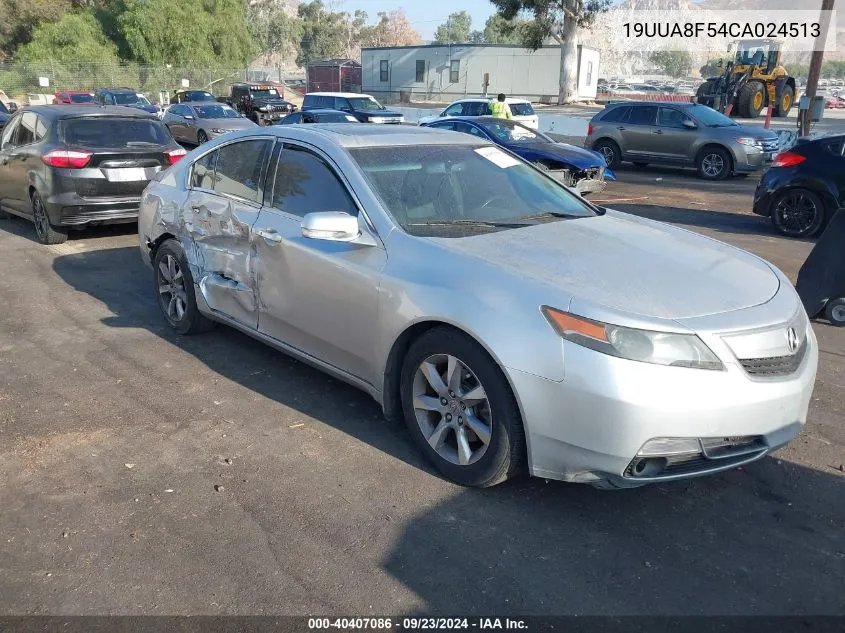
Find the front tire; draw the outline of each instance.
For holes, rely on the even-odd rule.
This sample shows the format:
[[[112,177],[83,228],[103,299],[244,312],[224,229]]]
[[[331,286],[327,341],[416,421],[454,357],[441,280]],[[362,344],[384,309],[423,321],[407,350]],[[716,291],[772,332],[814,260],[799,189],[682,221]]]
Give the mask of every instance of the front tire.
[[[208,331],[214,327],[214,323],[202,315],[197,307],[193,280],[188,263],[180,246],[176,240],[170,238],[157,248],[153,260],[154,280],[159,306],[165,318],[171,327],[180,334],[194,334]]]
[[[725,179],[732,172],[732,163],[730,154],[724,149],[717,147],[709,147],[701,151],[696,162],[696,166],[699,177],[706,180],[716,181]]]
[[[764,86],[760,81],[751,81],[742,87],[739,93],[738,100],[738,109],[740,116],[747,118],[757,118],[766,104],[766,98]]]
[[[845,327],[845,298],[838,298],[830,301],[826,304],[825,311],[825,315],[828,321],[833,325],[839,327]]]
[[[774,228],[782,235],[793,238],[805,238],[814,236],[823,229],[825,217],[825,209],[821,198],[813,192],[805,189],[792,189],[783,193],[775,199],[771,207],[770,215]]]
[[[593,150],[602,154],[609,168],[613,169],[617,169],[621,163],[621,159],[622,155],[621,150],[616,142],[609,139],[602,139],[594,143]]]
[[[203,130],[199,130],[197,134],[197,141],[198,145],[202,145],[209,141],[207,134]]]
[[[66,242],[68,236],[66,230],[60,229],[52,226],[40,195],[36,192],[32,194],[31,201],[36,235],[40,243],[47,245],[54,245]]]
[[[443,475],[462,485],[476,487],[493,486],[522,471],[525,448],[524,432],[518,406],[504,374],[483,348],[467,336],[449,328],[437,327],[427,332],[411,345],[401,369],[400,390],[403,412],[409,430],[422,451]]]

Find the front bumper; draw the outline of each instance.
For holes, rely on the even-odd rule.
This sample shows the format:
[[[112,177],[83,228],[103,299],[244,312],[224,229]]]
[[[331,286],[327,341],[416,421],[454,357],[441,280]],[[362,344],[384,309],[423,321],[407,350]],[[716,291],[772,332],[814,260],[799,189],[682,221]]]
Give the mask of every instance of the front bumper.
[[[769,165],[772,161],[775,151],[771,150],[767,151],[738,143],[735,143],[732,148],[734,159],[734,171],[737,173],[752,173],[760,170]]]
[[[530,473],[535,476],[607,487],[634,487],[648,483],[688,478],[722,471],[757,460],[793,439],[805,424],[818,364],[818,348],[811,326],[807,323],[807,346],[798,370],[784,378],[753,379],[738,361],[726,362],[724,372],[659,366],[619,359],[567,342],[561,342],[566,368],[565,380],[557,382],[510,368],[506,370],[522,409],[529,452]],[[750,438],[747,445],[718,459],[694,459],[651,476],[637,476],[631,471],[648,441],[658,438],[706,439],[708,444],[730,438]]]

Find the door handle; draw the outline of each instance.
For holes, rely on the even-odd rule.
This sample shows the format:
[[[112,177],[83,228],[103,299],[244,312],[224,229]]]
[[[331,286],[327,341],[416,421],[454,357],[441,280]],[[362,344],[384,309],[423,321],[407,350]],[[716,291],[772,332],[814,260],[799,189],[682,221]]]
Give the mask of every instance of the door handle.
[[[657,134],[663,134],[663,131],[661,130],[655,130],[654,133]]]
[[[283,237],[275,228],[268,228],[264,229],[260,229],[256,230],[256,234],[265,240],[268,244],[279,244],[283,241]]]
[[[618,125],[617,130],[621,131],[625,131],[627,129],[623,126],[619,126]]]

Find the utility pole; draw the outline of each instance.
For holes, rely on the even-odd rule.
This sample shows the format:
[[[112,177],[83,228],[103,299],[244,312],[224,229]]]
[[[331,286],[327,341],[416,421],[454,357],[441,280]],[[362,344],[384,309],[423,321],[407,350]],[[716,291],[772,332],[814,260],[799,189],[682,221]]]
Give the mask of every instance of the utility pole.
[[[810,107],[816,94],[823,60],[825,46],[830,25],[831,12],[834,7],[835,0],[822,0],[820,19],[820,32],[816,40],[815,49],[812,53],[808,74],[807,84],[804,95],[809,98],[808,110],[799,110],[798,131],[798,136],[806,136],[810,133],[811,115]]]

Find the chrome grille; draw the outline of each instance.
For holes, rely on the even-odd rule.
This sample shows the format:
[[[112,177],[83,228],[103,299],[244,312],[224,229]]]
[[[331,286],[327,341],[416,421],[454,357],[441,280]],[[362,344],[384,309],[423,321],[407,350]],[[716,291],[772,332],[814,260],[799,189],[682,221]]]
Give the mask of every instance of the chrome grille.
[[[779,141],[776,139],[769,140],[762,140],[762,147],[764,152],[774,152],[778,151],[779,147]]]
[[[744,369],[749,375],[757,377],[781,377],[790,375],[796,372],[800,366],[806,353],[807,347],[807,336],[795,354],[783,356],[761,358],[745,359],[739,359]]]

